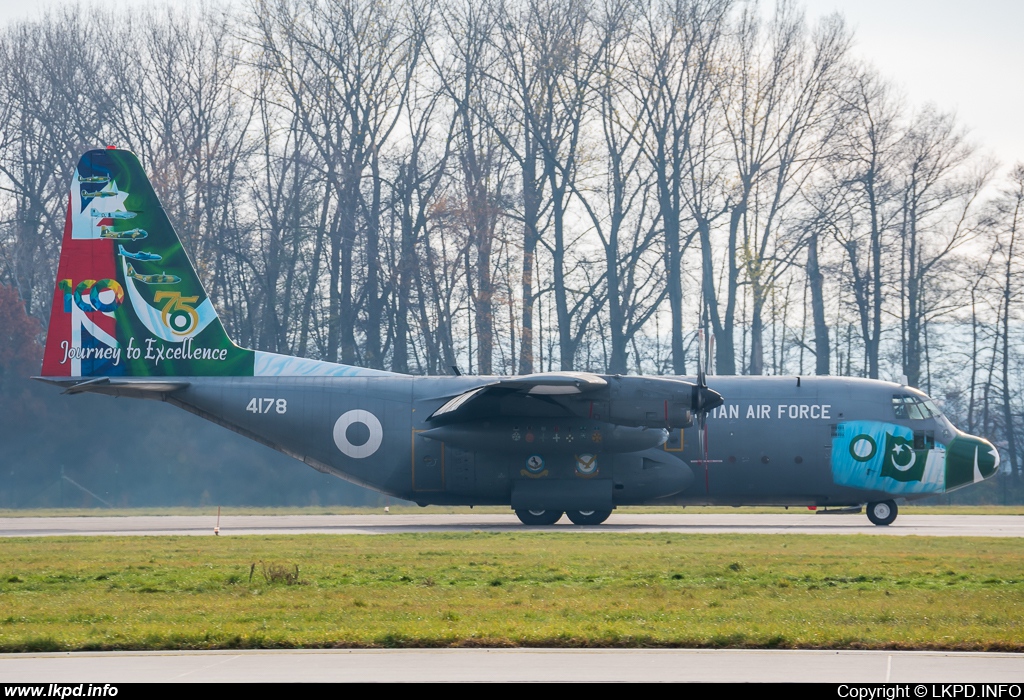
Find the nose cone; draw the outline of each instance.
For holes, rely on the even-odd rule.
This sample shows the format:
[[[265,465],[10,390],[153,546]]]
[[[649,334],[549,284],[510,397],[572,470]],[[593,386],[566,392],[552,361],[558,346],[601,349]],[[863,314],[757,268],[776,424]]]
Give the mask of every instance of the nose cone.
[[[705,386],[695,385],[692,390],[692,410],[696,413],[704,412],[707,413],[724,404],[724,399],[721,394]]]
[[[966,485],[982,481],[997,473],[1000,460],[996,448],[985,439],[964,434],[958,434],[947,447],[945,470],[945,490],[949,491]]]

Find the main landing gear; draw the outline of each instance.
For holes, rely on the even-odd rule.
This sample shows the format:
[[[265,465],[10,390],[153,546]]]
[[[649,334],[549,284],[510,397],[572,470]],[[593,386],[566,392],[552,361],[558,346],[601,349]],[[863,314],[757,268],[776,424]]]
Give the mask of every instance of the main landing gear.
[[[563,511],[543,510],[516,510],[515,513],[524,525],[542,526],[545,525],[554,525],[563,515]]]
[[[867,504],[867,515],[869,520],[876,526],[888,526],[895,520],[898,514],[898,508],[893,499],[879,502],[872,502]]]
[[[515,513],[524,525],[540,526],[545,525],[555,525],[563,515],[563,511],[543,510],[516,510]],[[610,515],[612,511],[596,510],[582,510],[576,511],[570,510],[565,513],[575,525],[598,525],[604,522]]]
[[[567,511],[567,515],[572,522],[577,525],[598,525],[604,522],[610,515],[612,511],[592,510],[584,510],[580,511]]]

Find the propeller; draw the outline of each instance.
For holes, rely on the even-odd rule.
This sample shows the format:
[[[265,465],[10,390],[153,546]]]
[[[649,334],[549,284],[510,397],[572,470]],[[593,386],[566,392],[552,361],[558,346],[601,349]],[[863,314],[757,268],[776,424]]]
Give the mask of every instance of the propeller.
[[[708,433],[707,418],[709,413],[716,408],[724,404],[724,398],[717,392],[709,388],[707,384],[707,368],[710,363],[711,354],[714,346],[714,335],[706,340],[703,325],[698,330],[698,366],[697,383],[693,390],[693,396],[692,403],[698,430],[698,440],[703,459],[705,474],[706,489],[709,489],[708,458]]]

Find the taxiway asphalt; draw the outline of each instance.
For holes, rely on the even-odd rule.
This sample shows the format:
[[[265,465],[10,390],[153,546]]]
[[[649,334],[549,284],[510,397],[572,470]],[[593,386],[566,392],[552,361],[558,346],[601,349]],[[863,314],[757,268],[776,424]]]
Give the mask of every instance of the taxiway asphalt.
[[[346,515],[266,515],[222,516],[220,522],[220,536],[292,534],[352,534],[369,535],[435,532],[514,532],[533,531],[625,533],[647,533],[832,534],[854,534],[888,536],[971,536],[1024,537],[1024,516],[974,515],[902,515],[889,527],[872,526],[863,514],[820,514],[804,512],[781,514],[613,514],[605,524],[598,526],[575,526],[563,517],[561,523],[545,527],[526,527],[512,514],[434,514],[414,515],[398,514]],[[182,535],[213,536],[217,520],[215,513],[208,516],[36,517],[0,518],[0,537],[16,537],[88,535],[142,536],[147,535]]]
[[[939,684],[973,682],[1018,684],[1024,676],[1024,655],[999,653],[761,650],[611,649],[601,650],[559,649],[410,649],[402,650],[312,650],[101,652],[26,654],[0,654],[0,683],[20,683],[285,682],[432,682],[455,681],[490,682],[792,682],[925,684],[927,692],[916,691],[916,685],[908,686],[908,697],[940,697],[931,690]]]

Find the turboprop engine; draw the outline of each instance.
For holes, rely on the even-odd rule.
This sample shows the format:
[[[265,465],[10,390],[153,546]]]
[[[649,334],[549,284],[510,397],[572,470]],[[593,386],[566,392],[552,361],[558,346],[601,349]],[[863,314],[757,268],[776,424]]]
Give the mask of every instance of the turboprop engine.
[[[626,377],[617,376],[608,378],[608,388],[604,396],[592,400],[578,399],[562,399],[559,403],[575,415],[584,418],[608,422],[623,426],[654,428],[677,429],[691,427],[694,419],[693,407],[699,404],[693,393],[700,388],[690,383],[669,378]]]

